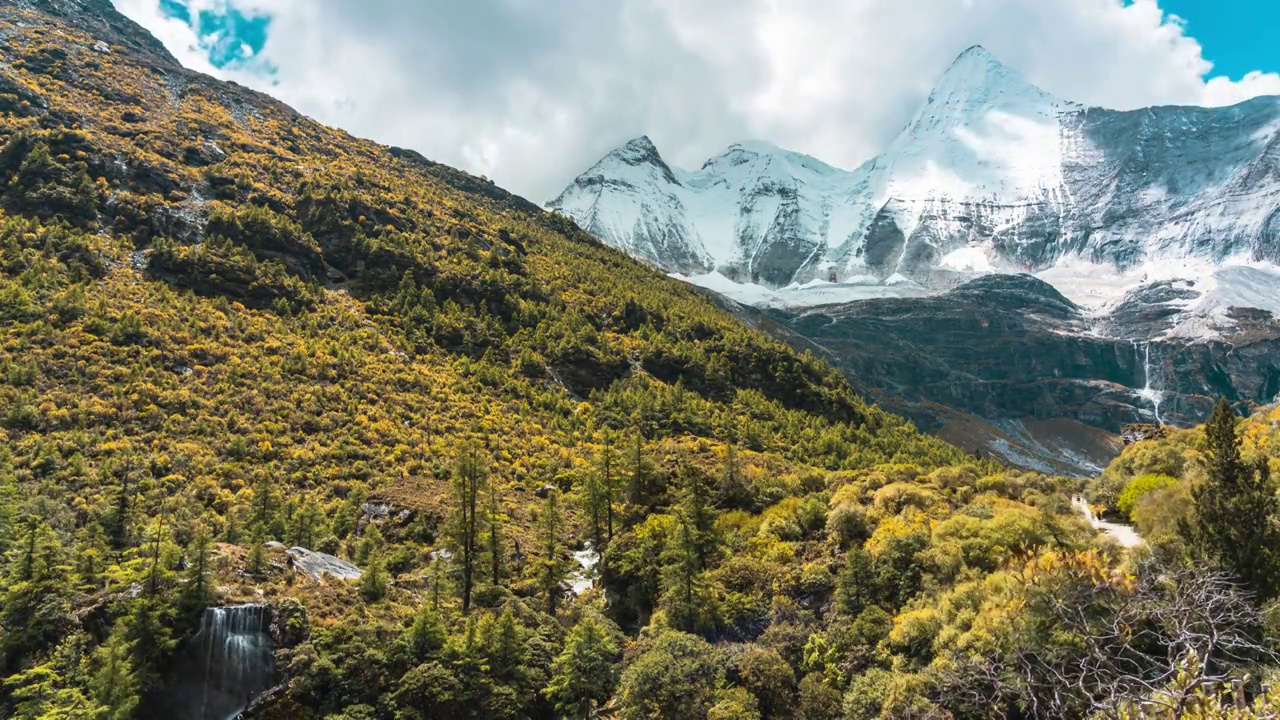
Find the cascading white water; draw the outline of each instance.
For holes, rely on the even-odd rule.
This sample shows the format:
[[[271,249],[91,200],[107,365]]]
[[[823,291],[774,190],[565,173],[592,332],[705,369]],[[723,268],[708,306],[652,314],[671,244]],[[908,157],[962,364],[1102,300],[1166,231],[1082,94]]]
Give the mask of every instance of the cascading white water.
[[[170,680],[155,700],[148,717],[193,720],[233,720],[256,698],[274,686],[277,681],[273,640],[270,632],[271,610],[264,605],[240,605],[205,609],[198,630],[177,658]]]
[[[574,594],[579,596],[591,589],[594,584],[595,569],[600,561],[600,554],[596,552],[589,541],[585,545],[583,550],[573,552],[574,559],[579,566],[579,570],[574,572],[571,578],[571,588]]]
[[[1151,364],[1151,342],[1142,343],[1141,352],[1141,361],[1143,365],[1144,379],[1144,387],[1138,391],[1138,395],[1152,404],[1154,417],[1157,424],[1163,425],[1163,421],[1160,413],[1164,392],[1153,387],[1153,382]],[[1139,353],[1139,345],[1137,341],[1132,341],[1136,357]]]
[[[206,609],[201,627],[193,641],[205,658],[204,693],[201,703],[200,720],[226,720],[233,718],[259,694],[271,687],[275,676],[274,658],[270,633],[270,612],[263,605],[244,605]]]

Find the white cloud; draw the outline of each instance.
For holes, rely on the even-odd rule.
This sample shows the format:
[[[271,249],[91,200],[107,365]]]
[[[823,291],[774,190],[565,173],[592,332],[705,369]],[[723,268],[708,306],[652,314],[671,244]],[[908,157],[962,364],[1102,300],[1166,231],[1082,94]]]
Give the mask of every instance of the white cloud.
[[[1050,92],[1076,101],[1122,109],[1158,104],[1229,104],[1260,94],[1280,94],[1280,75],[1257,72],[1236,81],[1214,76],[1197,42],[1153,0],[870,0],[361,0],[197,0],[202,7],[224,3],[270,13],[274,19],[264,56],[278,71],[273,80],[240,72],[231,78],[268,91],[319,120],[377,140],[417,149],[429,157],[487,176],[535,201],[547,200],[605,152],[631,137],[647,132],[673,163],[693,166],[737,140],[760,138],[851,168],[885,147],[927,95],[935,80],[964,48],[980,43]],[[114,0],[120,9],[156,33],[184,63],[209,72],[190,30],[161,16],[157,0]]]

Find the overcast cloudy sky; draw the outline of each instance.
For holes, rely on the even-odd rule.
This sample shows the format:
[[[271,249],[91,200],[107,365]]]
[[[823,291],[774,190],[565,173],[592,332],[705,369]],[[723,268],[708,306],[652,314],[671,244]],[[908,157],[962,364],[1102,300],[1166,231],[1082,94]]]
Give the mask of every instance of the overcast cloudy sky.
[[[1065,98],[1124,110],[1154,104],[1229,104],[1260,94],[1280,94],[1280,57],[1240,55],[1239,47],[1257,33],[1260,47],[1271,48],[1277,13],[1271,0],[539,0],[113,0],[119,9],[155,33],[187,66],[266,91],[323,122],[381,142],[413,148],[436,160],[467,169],[539,202],[548,200],[607,151],[638,135],[649,134],[671,163],[692,168],[737,140],[763,139],[849,169],[877,153],[900,130],[954,57],[970,45],[981,44],[1040,86]],[[1213,43],[1193,37],[1202,26],[1221,47],[1235,47],[1229,76],[1211,65]],[[1223,30],[1225,12],[1238,11],[1239,22]],[[1174,2],[1188,22],[1166,12]]]

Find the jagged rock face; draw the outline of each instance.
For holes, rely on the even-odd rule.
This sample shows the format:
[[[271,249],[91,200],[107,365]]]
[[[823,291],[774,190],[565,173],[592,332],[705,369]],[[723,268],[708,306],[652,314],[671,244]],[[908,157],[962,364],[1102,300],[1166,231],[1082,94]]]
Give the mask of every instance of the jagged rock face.
[[[1071,259],[1124,270],[1186,258],[1280,263],[1280,98],[1258,98],[1230,108],[1160,107],[1128,112],[1090,108],[1055,98],[1026,81],[979,47],[965,52],[945,74],[923,108],[883,154],[854,171],[837,170],[813,158],[760,143],[737,144],[693,173],[671,168],[646,137],[630,142],[585,173],[549,205],[610,243],[675,273],[696,274],[717,270],[729,278],[773,288],[811,281],[885,280],[898,274],[933,290],[944,290],[969,276],[994,271],[1039,272]]]

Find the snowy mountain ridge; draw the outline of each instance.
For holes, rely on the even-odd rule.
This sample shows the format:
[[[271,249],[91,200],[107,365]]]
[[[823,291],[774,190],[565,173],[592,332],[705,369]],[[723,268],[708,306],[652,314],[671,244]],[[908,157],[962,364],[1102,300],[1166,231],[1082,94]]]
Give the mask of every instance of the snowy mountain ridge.
[[[1053,97],[979,47],[964,51],[944,74],[924,105],[884,153],[850,172],[762,142],[735,144],[693,172],[669,166],[649,138],[638,138],[613,151],[547,204],[601,239],[659,267],[751,305],[803,307],[871,298],[931,295],[991,273],[1032,273],[1101,317],[1138,299],[1162,305],[1172,319],[1158,331],[1168,337],[1212,337],[1232,331],[1232,307],[1280,311],[1280,98],[1257,98],[1229,108],[1161,107],[1125,112],[1088,107]]]

